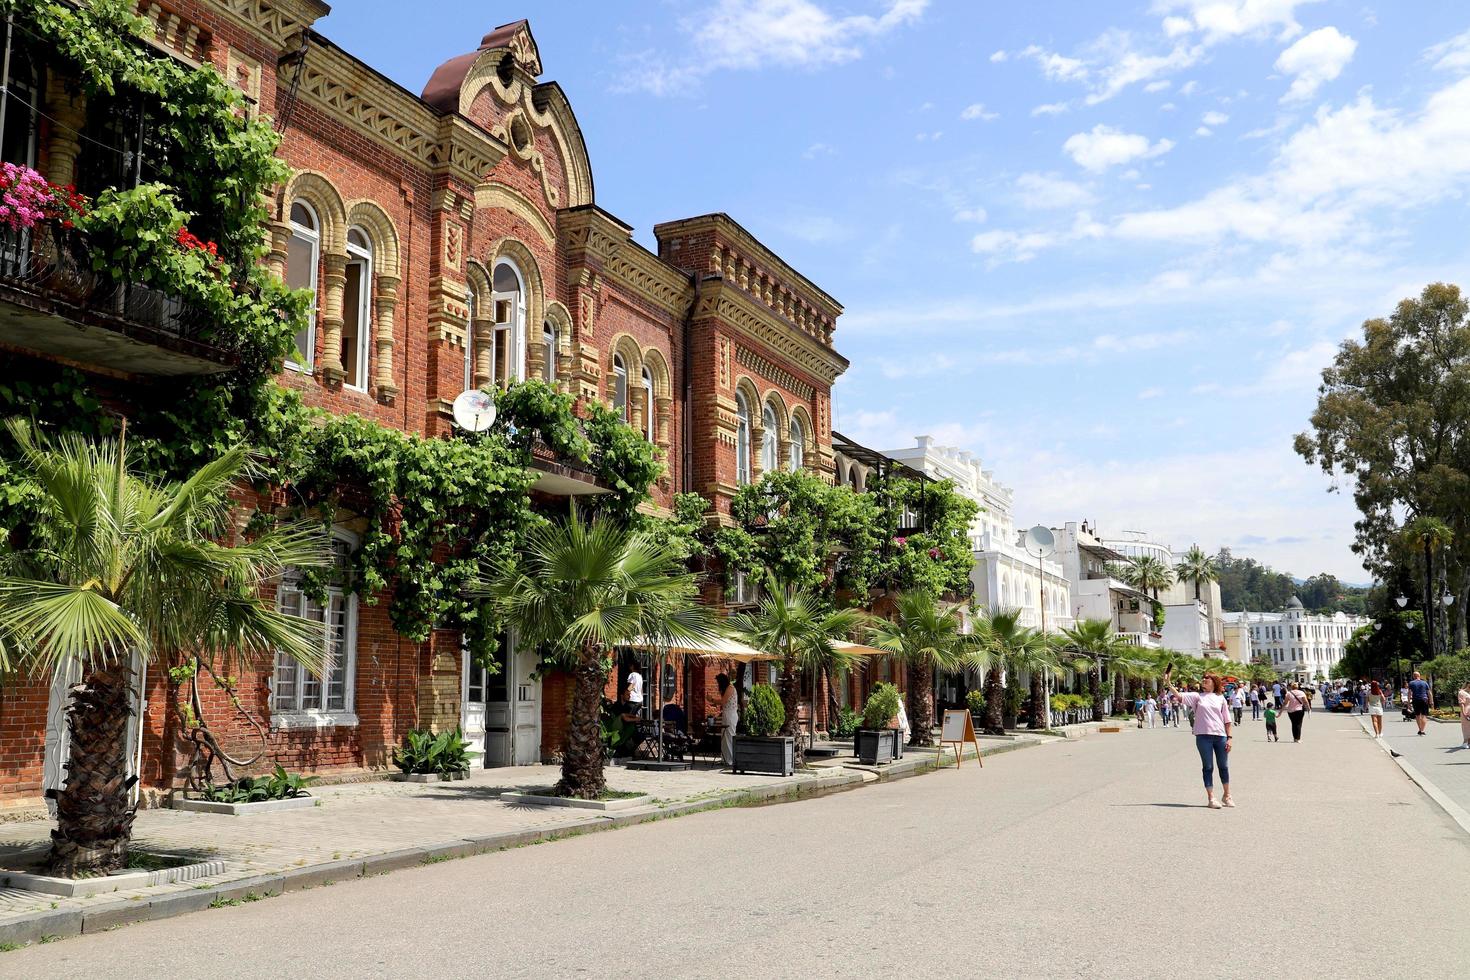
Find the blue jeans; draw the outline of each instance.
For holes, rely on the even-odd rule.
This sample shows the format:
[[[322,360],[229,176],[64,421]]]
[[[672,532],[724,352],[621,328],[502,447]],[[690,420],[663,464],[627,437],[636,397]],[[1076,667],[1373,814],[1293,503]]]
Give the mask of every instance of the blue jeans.
[[[1218,764],[1222,786],[1228,786],[1230,782],[1225,736],[1198,734],[1195,736],[1197,749],[1201,759],[1204,785],[1207,790],[1213,789],[1213,776],[1215,765]]]

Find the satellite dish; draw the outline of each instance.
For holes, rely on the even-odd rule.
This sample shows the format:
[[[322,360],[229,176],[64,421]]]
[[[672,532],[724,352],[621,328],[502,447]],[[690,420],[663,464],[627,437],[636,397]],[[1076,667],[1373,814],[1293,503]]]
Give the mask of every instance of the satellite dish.
[[[1026,552],[1033,557],[1042,558],[1049,556],[1055,552],[1055,537],[1050,529],[1042,525],[1038,525],[1026,530],[1023,541],[1023,545]]]
[[[493,398],[482,390],[472,389],[463,392],[454,399],[452,409],[453,419],[456,426],[465,431],[476,433],[483,432],[493,424],[496,418],[496,411]]]

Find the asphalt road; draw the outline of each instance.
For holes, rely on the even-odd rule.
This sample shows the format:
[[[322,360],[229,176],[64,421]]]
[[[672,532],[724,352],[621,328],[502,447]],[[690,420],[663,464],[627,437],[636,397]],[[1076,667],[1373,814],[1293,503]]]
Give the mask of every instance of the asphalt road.
[[[192,977],[827,977],[1259,977],[1282,969],[1281,954],[1298,957],[1298,977],[1329,969],[1334,977],[1470,974],[1470,930],[1466,930],[1470,843],[1362,733],[1355,719],[1315,713],[1300,744],[1266,744],[1260,722],[1245,721],[1232,758],[1237,810],[1205,810],[1193,740],[1184,730],[1134,731],[1024,750],[953,770],[815,800],[756,809],[732,809],[429,866],[0,954],[0,977]]]

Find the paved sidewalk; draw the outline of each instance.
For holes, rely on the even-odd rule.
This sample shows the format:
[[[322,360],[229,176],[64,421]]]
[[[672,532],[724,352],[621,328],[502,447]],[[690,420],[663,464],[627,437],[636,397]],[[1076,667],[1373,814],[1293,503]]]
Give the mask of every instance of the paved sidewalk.
[[[1429,721],[1424,738],[1417,736],[1415,723],[1403,721],[1398,713],[1385,714],[1383,741],[1396,753],[1406,760],[1437,788],[1462,808],[1470,812],[1470,750],[1461,749],[1461,729],[1458,723],[1448,724]]]
[[[184,882],[78,898],[60,898],[25,890],[0,888],[0,942],[19,942],[100,930],[122,923],[173,915],[222,903],[458,857],[728,805],[814,796],[932,770],[939,750],[906,749],[903,760],[878,768],[858,766],[848,751],[789,777],[737,774],[703,763],[684,773],[643,772],[612,765],[607,771],[609,789],[651,795],[653,803],[609,812],[502,801],[503,791],[544,791],[559,779],[559,766],[536,766],[474,771],[469,780],[431,784],[377,781],[314,788],[316,807],[239,817],[162,809],[139,811],[135,825],[133,849],[186,855],[227,862],[225,873]],[[0,824],[0,851],[47,843],[51,821],[38,819]],[[1016,738],[982,740],[986,756],[1059,739],[1024,735]]]

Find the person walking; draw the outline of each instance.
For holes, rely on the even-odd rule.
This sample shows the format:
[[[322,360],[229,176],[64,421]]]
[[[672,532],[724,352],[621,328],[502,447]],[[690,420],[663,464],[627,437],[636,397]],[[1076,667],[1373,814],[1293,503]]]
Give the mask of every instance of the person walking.
[[[1426,728],[1429,711],[1432,706],[1432,689],[1430,684],[1423,679],[1419,671],[1414,671],[1408,686],[1415,720],[1417,727],[1417,736],[1425,736]]]
[[[1249,697],[1252,713],[1252,720],[1259,720],[1261,717],[1261,693],[1259,688],[1253,686],[1250,691]]]
[[[1374,733],[1375,737],[1382,737],[1383,731],[1383,719],[1385,699],[1379,683],[1375,680],[1371,684],[1368,692],[1365,696],[1365,705]]]
[[[1145,702],[1145,714],[1147,722],[1147,727],[1151,729],[1155,727],[1155,716],[1157,708],[1157,703],[1153,695],[1149,695]]]
[[[1238,726],[1241,723],[1243,711],[1243,698],[1240,689],[1236,688],[1232,692],[1230,696],[1230,706],[1233,714],[1234,724]]]
[[[1308,696],[1299,687],[1296,681],[1292,681],[1284,695],[1283,707],[1288,716],[1292,730],[1293,742],[1300,742],[1302,733],[1302,722],[1309,705]]]
[[[1217,692],[1223,689],[1223,681],[1216,675],[1208,672],[1203,679],[1200,692],[1175,692],[1171,685],[1168,689],[1179,696],[1192,713],[1194,719],[1192,728],[1201,762],[1203,780],[1207,796],[1207,807],[1214,809],[1235,807],[1231,792],[1228,761],[1233,735],[1233,724],[1229,707],[1224,696]],[[1223,798],[1217,802],[1214,796],[1213,775],[1218,765]],[[1165,685],[1169,684],[1169,672],[1165,671]]]
[[[1283,688],[1280,681],[1275,681],[1272,686],[1272,691],[1273,705],[1279,709],[1281,706],[1283,692]]]
[[[1279,742],[1279,736],[1277,726],[1277,714],[1275,704],[1268,702],[1265,707],[1264,711],[1265,727],[1267,740],[1271,742]]]
[[[721,673],[716,676],[717,686],[722,698],[721,719],[723,727],[721,734],[721,751],[724,764],[728,767],[733,766],[733,747],[738,721],[738,695],[727,674]]]
[[[1470,749],[1470,679],[1467,679],[1461,686],[1457,696],[1460,709],[1460,720],[1462,732],[1462,748]]]

